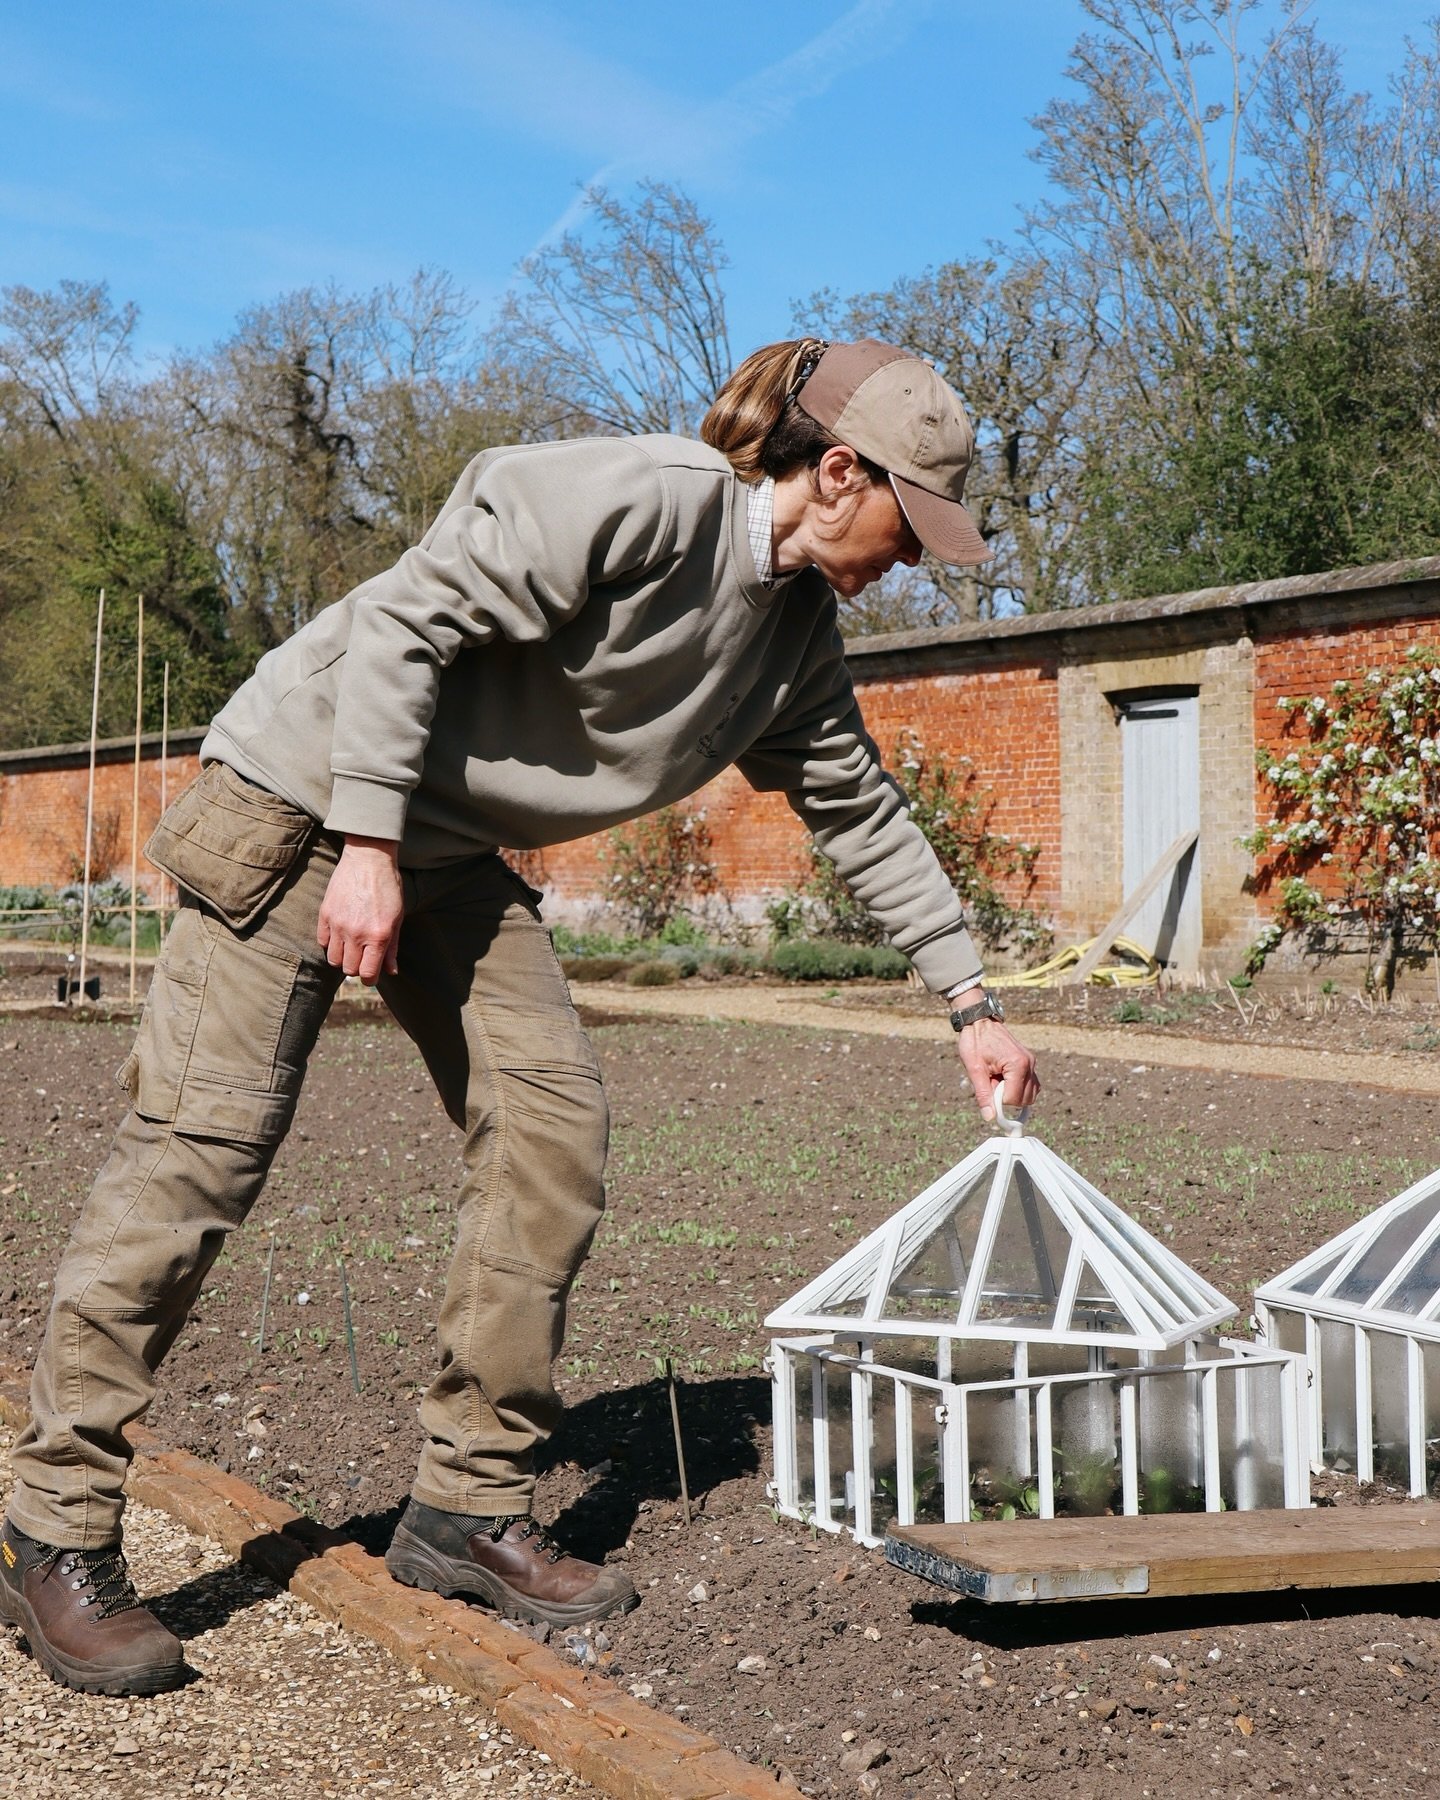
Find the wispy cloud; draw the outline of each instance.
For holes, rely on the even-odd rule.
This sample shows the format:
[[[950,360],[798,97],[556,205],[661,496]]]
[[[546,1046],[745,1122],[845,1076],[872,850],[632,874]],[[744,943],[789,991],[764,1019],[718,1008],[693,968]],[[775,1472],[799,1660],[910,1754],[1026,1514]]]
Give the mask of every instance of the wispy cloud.
[[[790,54],[748,76],[706,106],[678,109],[668,121],[657,121],[595,170],[568,206],[538,240],[537,249],[575,227],[584,211],[584,188],[627,181],[643,176],[695,181],[717,180],[736,167],[741,147],[784,126],[804,103],[822,97],[838,78],[858,66],[890,53],[933,11],[937,0],[858,0],[842,16]]]
[[[348,13],[363,12],[367,39],[390,46],[389,75],[408,70],[427,107],[481,115],[489,129],[501,128],[518,138],[589,158],[614,156],[621,146],[676,133],[692,106],[688,99],[668,94],[613,57],[593,54],[568,38],[561,23],[543,8],[469,0],[414,0],[401,14],[390,0],[347,0]],[[476,169],[476,179],[494,179],[495,170]]]
[[[47,59],[16,41],[13,35],[0,45],[0,92],[22,97],[27,107],[62,118],[96,124],[115,124],[126,117],[126,108],[117,101],[114,79],[103,89],[72,59],[53,51]]]

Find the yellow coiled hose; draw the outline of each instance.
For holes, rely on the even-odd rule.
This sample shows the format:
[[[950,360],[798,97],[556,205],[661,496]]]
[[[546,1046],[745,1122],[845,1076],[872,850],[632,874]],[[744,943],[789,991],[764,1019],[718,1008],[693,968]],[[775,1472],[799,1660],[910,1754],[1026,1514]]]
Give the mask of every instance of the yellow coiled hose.
[[[1086,985],[1129,987],[1155,984],[1160,972],[1160,966],[1154,957],[1140,945],[1124,937],[1117,937],[1111,946],[1110,955],[1128,959],[1119,963],[1104,963],[1092,970]],[[1058,984],[1058,978],[1078,964],[1095,939],[1069,946],[1034,968],[1020,972],[986,976],[986,986],[994,988],[1017,987],[1044,987]]]

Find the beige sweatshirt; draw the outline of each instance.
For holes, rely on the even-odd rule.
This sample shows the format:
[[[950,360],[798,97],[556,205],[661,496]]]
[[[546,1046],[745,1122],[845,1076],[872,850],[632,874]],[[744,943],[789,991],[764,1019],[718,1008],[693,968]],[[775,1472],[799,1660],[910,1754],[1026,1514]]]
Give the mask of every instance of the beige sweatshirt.
[[[844,661],[833,594],[812,570],[770,593],[759,585],[746,534],[744,490],[724,456],[695,441],[663,436],[581,440],[489,450],[473,460],[422,542],[267,655],[216,718],[200,751],[298,804],[333,831],[401,840],[401,862],[426,867],[493,848],[539,848],[602,830],[691,795],[733,761],[755,788],[781,790],[861,901],[934,992],[975,977],[981,968],[956,897],[863,726]]]

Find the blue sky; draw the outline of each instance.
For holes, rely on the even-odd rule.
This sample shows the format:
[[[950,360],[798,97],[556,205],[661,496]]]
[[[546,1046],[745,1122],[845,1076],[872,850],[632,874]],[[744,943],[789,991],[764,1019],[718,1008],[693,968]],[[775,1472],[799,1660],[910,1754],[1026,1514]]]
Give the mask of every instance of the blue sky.
[[[428,266],[450,270],[487,314],[512,280],[516,263],[570,217],[580,185],[599,178],[620,189],[643,175],[682,184],[716,223],[732,260],[726,280],[735,353],[789,331],[792,303],[824,285],[851,294],[1003,238],[1042,189],[1028,121],[1061,86],[1067,51],[1085,21],[1075,0],[836,0],[828,9],[781,0],[730,0],[722,7],[666,0],[155,0],[65,0],[65,4],[11,4],[0,18],[0,286],[99,278],[142,308],[141,345],[152,355],[213,342],[244,306],[312,282],[363,290]],[[1351,82],[1378,92],[1432,6],[1401,0],[1317,0],[1311,17],[1345,53]]]

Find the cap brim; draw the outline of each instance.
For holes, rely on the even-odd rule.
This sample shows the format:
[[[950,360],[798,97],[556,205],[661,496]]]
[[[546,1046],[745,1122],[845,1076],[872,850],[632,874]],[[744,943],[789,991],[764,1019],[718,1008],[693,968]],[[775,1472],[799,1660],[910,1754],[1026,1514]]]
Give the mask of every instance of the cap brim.
[[[890,480],[908,522],[923,546],[943,563],[969,565],[989,560],[993,553],[962,504],[936,494],[892,473]]]

